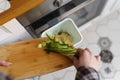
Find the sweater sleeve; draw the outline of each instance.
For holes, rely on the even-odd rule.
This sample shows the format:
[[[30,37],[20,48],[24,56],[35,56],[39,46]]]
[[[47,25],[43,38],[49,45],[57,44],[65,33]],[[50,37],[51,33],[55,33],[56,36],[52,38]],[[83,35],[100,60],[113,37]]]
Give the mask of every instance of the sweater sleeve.
[[[2,72],[0,72],[0,80],[16,80],[12,78],[6,74]]]
[[[92,68],[83,66],[81,68],[80,66],[77,70],[76,76],[75,80],[100,80],[100,78],[98,72]]]

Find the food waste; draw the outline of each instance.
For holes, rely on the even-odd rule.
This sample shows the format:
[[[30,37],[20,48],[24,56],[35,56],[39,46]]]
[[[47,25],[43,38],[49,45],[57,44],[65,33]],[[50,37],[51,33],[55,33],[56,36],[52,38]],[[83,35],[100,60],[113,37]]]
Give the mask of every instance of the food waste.
[[[38,48],[42,48],[45,47],[45,51],[48,53],[54,52],[64,55],[76,55],[74,54],[78,51],[77,50],[74,46],[73,48],[73,45],[68,44],[66,40],[64,38],[60,37],[59,36],[59,40],[58,37],[57,37],[54,35],[51,36],[47,34],[46,35],[48,39],[47,40],[42,42],[38,44]]]

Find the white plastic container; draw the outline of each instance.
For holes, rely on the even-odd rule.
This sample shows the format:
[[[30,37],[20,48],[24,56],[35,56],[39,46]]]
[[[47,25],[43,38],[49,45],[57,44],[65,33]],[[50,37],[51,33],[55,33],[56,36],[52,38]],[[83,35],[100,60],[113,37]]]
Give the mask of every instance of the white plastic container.
[[[81,34],[73,20],[69,18],[67,18],[65,19],[54,26],[48,29],[41,34],[41,37],[46,37],[46,33],[50,35],[55,34],[56,35],[61,31],[66,32],[72,36],[73,38],[72,42],[74,46],[77,46],[82,42],[83,38]]]

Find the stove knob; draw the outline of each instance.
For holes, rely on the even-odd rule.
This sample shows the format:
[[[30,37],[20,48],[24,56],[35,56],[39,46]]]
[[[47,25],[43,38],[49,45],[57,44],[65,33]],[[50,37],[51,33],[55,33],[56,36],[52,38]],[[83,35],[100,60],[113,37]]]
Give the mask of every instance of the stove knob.
[[[55,0],[53,3],[54,6],[56,7],[60,7],[62,3],[62,0]]]

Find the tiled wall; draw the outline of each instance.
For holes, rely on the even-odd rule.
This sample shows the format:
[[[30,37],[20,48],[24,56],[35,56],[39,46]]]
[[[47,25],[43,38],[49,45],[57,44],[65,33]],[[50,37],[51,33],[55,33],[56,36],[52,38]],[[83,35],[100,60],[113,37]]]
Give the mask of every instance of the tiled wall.
[[[100,72],[101,80],[120,80],[120,76],[119,78],[120,72],[120,35],[119,37],[120,33],[120,11],[118,10],[103,18],[99,18],[93,21],[91,25],[80,32],[83,34],[84,40],[82,44],[79,46],[84,48],[86,47],[90,48],[93,53],[94,51],[95,55],[101,55],[102,59],[100,68]]]

